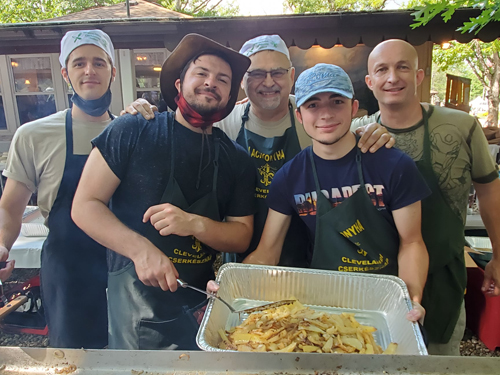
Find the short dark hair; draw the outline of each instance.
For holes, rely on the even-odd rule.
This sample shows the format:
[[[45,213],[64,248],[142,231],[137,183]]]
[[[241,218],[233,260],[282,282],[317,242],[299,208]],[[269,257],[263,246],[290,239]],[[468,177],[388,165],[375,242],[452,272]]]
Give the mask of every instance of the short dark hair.
[[[189,68],[196,60],[205,55],[210,55],[218,57],[223,60],[230,65],[225,55],[224,54],[217,51],[210,51],[206,52],[201,52],[188,61],[185,65],[181,71],[179,76],[181,83],[182,83],[185,77],[186,73]]]

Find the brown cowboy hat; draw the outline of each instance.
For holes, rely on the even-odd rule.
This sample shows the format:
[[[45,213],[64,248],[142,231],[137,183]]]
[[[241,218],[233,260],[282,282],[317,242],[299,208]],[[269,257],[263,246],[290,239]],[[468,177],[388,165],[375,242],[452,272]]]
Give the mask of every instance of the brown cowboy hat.
[[[165,101],[170,108],[174,110],[178,107],[174,100],[178,93],[175,85],[175,81],[180,78],[180,73],[187,63],[194,57],[203,53],[215,52],[218,56],[223,56],[232,69],[232,78],[230,96],[227,106],[227,111],[226,115],[232,111],[237,100],[240,84],[243,77],[250,65],[250,59],[242,54],[199,34],[192,33],[185,36],[173,51],[167,58],[163,64],[160,76],[160,85],[162,94]]]

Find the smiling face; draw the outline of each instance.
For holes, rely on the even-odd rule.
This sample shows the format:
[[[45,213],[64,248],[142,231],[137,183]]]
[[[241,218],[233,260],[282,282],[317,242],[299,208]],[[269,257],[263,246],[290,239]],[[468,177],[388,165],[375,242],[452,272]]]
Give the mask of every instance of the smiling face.
[[[62,68],[61,72],[66,82],[71,81],[71,84],[76,93],[85,100],[93,100],[102,97],[108,89],[110,84],[116,73],[116,69],[112,66],[108,55],[100,48],[94,45],[82,45],[71,52],[67,61],[66,68]]]
[[[418,68],[418,58],[417,53],[413,46],[406,42],[401,40],[388,40],[376,46],[369,56],[368,63],[368,74],[365,78],[366,84],[373,92],[376,98],[381,106],[401,106],[412,105],[419,100],[417,94],[417,88],[421,83],[424,77],[424,71]]]
[[[278,69],[285,69],[289,71],[282,76],[274,79],[268,73],[264,79],[257,79],[250,77],[248,73],[245,74],[242,84],[244,90],[252,105],[258,109],[265,110],[274,110],[281,106],[288,106],[289,95],[293,86],[294,74],[294,69],[291,65],[291,63],[285,55],[279,52],[273,51],[262,51],[250,56],[251,64],[248,70],[250,72],[258,70],[265,71],[272,71]]]
[[[218,56],[210,55],[202,55],[192,62],[185,74],[182,81],[180,79],[176,80],[175,85],[178,91],[182,91],[183,96],[189,105],[197,112],[201,115],[209,115],[217,112],[225,108],[229,100],[232,80],[232,71],[228,63]]]
[[[357,100],[352,100],[337,94],[329,92],[324,92],[311,96],[305,103],[300,106],[300,110],[296,111],[297,118],[302,123],[307,134],[315,141],[325,145],[332,145],[343,139],[350,130],[351,120],[358,110],[359,104]]]

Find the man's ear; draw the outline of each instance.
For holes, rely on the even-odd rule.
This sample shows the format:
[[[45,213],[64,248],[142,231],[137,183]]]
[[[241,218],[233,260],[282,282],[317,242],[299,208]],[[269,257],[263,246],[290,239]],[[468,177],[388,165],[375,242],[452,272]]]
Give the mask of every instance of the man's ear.
[[[69,81],[67,69],[64,67],[61,68],[61,73],[63,77],[63,78],[69,85],[70,83]]]
[[[352,114],[351,118],[354,118],[358,111],[359,107],[359,101],[357,100],[353,100],[352,103],[352,111],[351,116]]]
[[[423,69],[418,69],[416,75],[417,82],[417,86],[419,86],[422,82],[425,77],[425,73]]]
[[[115,81],[116,73],[116,69],[114,66],[112,69],[112,77],[111,82],[114,82]]]
[[[296,117],[301,124],[303,124],[303,122],[302,118],[301,113],[298,108],[295,111]]]
[[[178,92],[180,92],[181,87],[181,83],[180,79],[177,79],[174,84]]]
[[[292,81],[292,85],[293,85],[295,78],[295,68],[293,67],[291,67],[290,76]]]
[[[365,82],[369,89],[373,91],[373,87],[370,76],[368,75],[366,75],[365,78]]]

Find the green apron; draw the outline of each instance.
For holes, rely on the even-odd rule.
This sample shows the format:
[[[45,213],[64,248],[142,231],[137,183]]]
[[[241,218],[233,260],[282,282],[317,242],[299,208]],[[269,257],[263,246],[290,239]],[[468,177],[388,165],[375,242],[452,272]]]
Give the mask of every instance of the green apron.
[[[145,286],[138,278],[132,262],[123,269],[109,274],[108,285],[109,327],[109,348],[114,349],[169,349],[192,350],[198,349],[195,341],[195,337],[199,326],[195,317],[197,312],[208,300],[201,294],[192,290],[179,288],[176,292],[164,292],[158,287]],[[171,259],[178,272],[181,279],[194,286],[205,289],[207,281],[214,278],[213,265],[215,257],[214,251],[191,235],[184,237],[175,235],[161,236],[151,224],[146,237],[167,256]],[[174,122],[169,125],[171,160],[171,167],[169,179],[159,204],[170,203],[188,212],[206,217],[220,222],[216,186],[218,174],[219,140],[214,133],[215,153],[212,191],[189,206],[174,176],[174,140],[173,132]]]
[[[362,169],[360,149],[356,147],[356,162],[360,184],[360,188],[351,196],[335,207],[331,203],[321,191],[313,154],[312,148],[309,149],[310,158],[316,187],[317,203],[315,241],[311,267],[314,268],[348,272],[364,272],[397,275],[398,271],[397,257],[399,250],[399,237],[395,226],[386,219],[376,208],[366,190]]]
[[[254,217],[254,231],[249,249],[244,254],[238,254],[237,260],[241,262],[245,257],[256,249],[260,240],[268,213],[268,206],[265,200],[269,191],[269,187],[276,172],[287,162],[302,150],[301,149],[296,131],[293,107],[289,103],[289,110],[291,125],[282,136],[267,138],[245,129],[245,124],[249,119],[250,102],[245,109],[240,130],[236,142],[247,150],[253,161],[256,168],[257,176],[256,190],[255,194],[257,205],[257,211]],[[307,229],[305,225],[298,215],[292,215],[292,220],[284,243],[279,265],[285,266],[306,267],[308,254],[309,240]]]
[[[459,317],[461,305],[463,302],[466,285],[466,270],[464,256],[464,224],[462,220],[451,208],[445,199],[439,186],[438,179],[433,169],[428,123],[428,115],[422,107],[424,123],[423,158],[416,162],[418,169],[433,193],[422,201],[422,235],[429,254],[429,272],[423,295],[422,304],[426,311],[424,325],[431,343],[447,343],[450,339]]]

